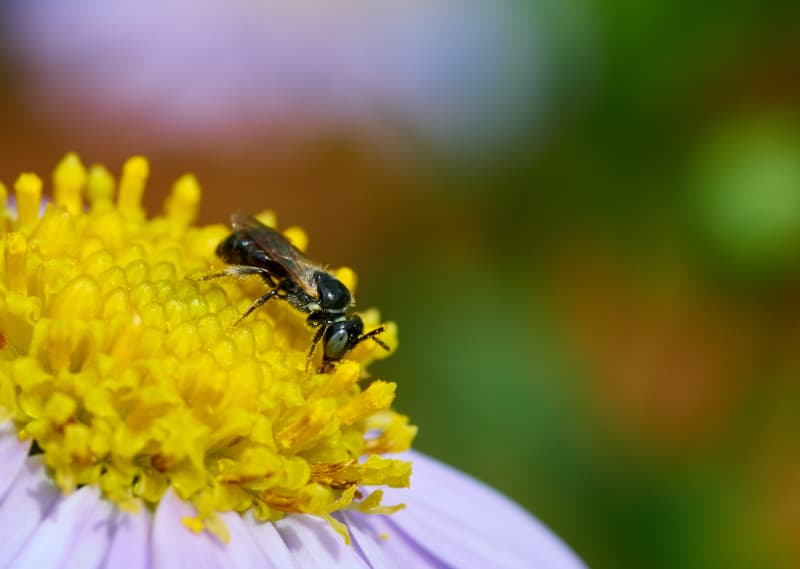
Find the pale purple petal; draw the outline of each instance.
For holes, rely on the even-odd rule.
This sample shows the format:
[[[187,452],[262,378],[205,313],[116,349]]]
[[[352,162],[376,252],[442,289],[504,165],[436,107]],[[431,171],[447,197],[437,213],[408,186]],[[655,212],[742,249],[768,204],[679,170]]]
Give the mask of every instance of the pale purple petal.
[[[362,554],[373,568],[392,568],[403,569],[411,567],[415,569],[443,569],[448,567],[406,536],[396,531],[389,523],[385,516],[367,515],[356,512],[345,512],[340,515],[348,526],[355,546],[359,548]]]
[[[91,487],[85,487],[78,492],[88,492],[96,495],[97,500],[83,526],[74,534],[72,548],[70,552],[58,566],[67,568],[86,569],[105,567],[103,561],[107,555],[110,543],[116,532],[121,513],[113,503],[100,497],[98,489]],[[36,547],[35,539],[30,547]]]
[[[400,2],[304,2],[233,0],[140,0],[128,3],[99,0],[7,0],[8,38],[31,76],[40,83],[38,94],[46,97],[56,90],[61,98],[90,107],[95,115],[139,117],[135,131],[154,126],[165,139],[183,135],[184,144],[215,140],[207,135],[218,129],[267,127],[285,121],[301,126],[313,122],[354,125],[371,124],[378,118],[409,120],[420,130],[455,145],[487,142],[492,135],[508,136],[546,102],[553,77],[545,62],[550,43],[539,18],[522,18],[511,2],[494,0],[416,0]],[[463,136],[478,131],[481,136]]]
[[[179,499],[171,489],[165,494],[154,517],[144,508],[136,514],[121,512],[112,503],[102,499],[96,487],[85,487],[64,498],[46,474],[40,457],[26,457],[30,444],[18,441],[11,423],[0,425],[0,568],[29,569],[64,568],[147,569],[151,567],[192,568],[336,569],[481,568],[579,569],[585,567],[551,532],[520,507],[487,486],[422,454],[410,452],[402,457],[413,462],[412,490],[387,489],[385,503],[405,502],[408,508],[391,516],[365,515],[351,510],[337,515],[349,528],[353,544],[348,546],[326,521],[312,516],[292,515],[274,523],[257,523],[251,515],[220,514],[232,537],[227,545],[206,530],[197,535],[183,525],[183,518],[197,515],[192,505]]]
[[[244,516],[243,520],[246,528],[253,538],[255,542],[270,561],[275,569],[294,569],[296,564],[291,553],[284,542],[273,523],[266,522],[262,523],[255,520],[251,512]]]
[[[196,516],[196,511],[192,505],[180,499],[170,488],[162,498],[156,510],[152,534],[153,560],[155,567],[162,567],[172,569],[214,569],[232,567],[225,554],[224,546],[218,538],[206,531],[196,534],[183,524],[183,518],[192,518]]]
[[[402,569],[396,563],[394,558],[380,546],[379,541],[380,537],[374,532],[372,528],[362,523],[348,512],[340,512],[335,516],[341,521],[347,524],[352,542],[353,546],[357,548],[361,556],[368,562],[371,567],[379,567],[382,569]]]
[[[0,424],[0,500],[4,496],[22,467],[30,449],[30,441],[20,441],[17,436],[13,423],[7,422]]]
[[[40,456],[28,458],[18,473],[7,493],[0,503],[0,536],[2,536],[2,547],[0,547],[0,569],[16,567],[14,559],[50,511],[58,502],[61,496],[60,490],[55,487],[46,473]]]
[[[294,557],[296,565],[304,569],[369,569],[369,565],[362,559],[355,547],[346,545],[342,537],[332,529],[326,521],[316,517],[305,515],[291,515],[275,522],[275,526]]]
[[[447,566],[463,568],[491,568],[572,569],[585,567],[581,561],[557,538],[544,526],[523,509],[499,493],[470,477],[419,453],[409,452],[403,458],[413,462],[412,488],[408,491],[390,490],[386,491],[386,503],[404,502],[408,507],[388,518],[388,525],[395,527],[395,532],[413,541]]]
[[[106,524],[110,522],[111,505],[101,500],[99,491],[96,487],[87,486],[78,490],[56,504],[38,526],[36,530],[14,560],[12,566],[16,569],[82,568],[93,569],[100,565],[110,542]],[[92,527],[100,527],[98,532]]]
[[[239,513],[229,512],[220,515],[225,523],[231,536],[230,541],[225,547],[225,553],[234,567],[241,568],[257,567],[261,569],[293,569],[295,566],[288,554],[285,546],[281,541],[278,547],[271,551],[258,543],[250,530],[250,523],[243,519]],[[273,532],[280,542],[280,540],[273,527]]]
[[[103,567],[107,569],[148,569],[152,565],[150,557],[150,533],[152,525],[152,514],[143,506],[138,513],[121,512],[117,521],[117,527]]]

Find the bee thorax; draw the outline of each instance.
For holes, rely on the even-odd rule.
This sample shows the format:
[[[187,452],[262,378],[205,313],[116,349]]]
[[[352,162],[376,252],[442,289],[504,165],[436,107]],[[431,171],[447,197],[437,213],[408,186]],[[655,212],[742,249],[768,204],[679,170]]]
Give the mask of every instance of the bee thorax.
[[[350,304],[351,300],[351,296],[349,291],[343,283],[330,274],[322,271],[318,271],[315,276],[319,298],[319,304],[322,309],[329,311],[344,312]]]

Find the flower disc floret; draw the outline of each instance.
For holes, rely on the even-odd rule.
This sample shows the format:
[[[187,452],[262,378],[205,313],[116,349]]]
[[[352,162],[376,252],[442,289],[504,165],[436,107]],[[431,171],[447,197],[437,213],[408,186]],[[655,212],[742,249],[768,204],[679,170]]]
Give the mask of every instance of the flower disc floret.
[[[55,481],[66,492],[83,485],[97,485],[107,498],[126,508],[157,504],[169,487],[197,508],[199,518],[184,520],[189,529],[209,528],[224,538],[225,532],[214,512],[252,510],[259,520],[276,520],[289,511],[322,516],[344,531],[330,514],[345,507],[383,513],[393,510],[380,505],[380,490],[367,494],[365,486],[405,487],[409,484],[410,464],[381,455],[408,449],[415,431],[406,418],[390,410],[396,384],[378,379],[363,388],[364,365],[384,354],[364,342],[327,374],[307,369],[306,354],[312,337],[301,315],[286,303],[274,302],[235,324],[250,303],[264,292],[264,283],[256,279],[201,282],[197,277],[222,268],[213,251],[230,230],[225,225],[193,226],[202,193],[193,176],[184,176],[174,184],[161,216],[148,219],[140,203],[149,171],[147,161],[138,156],[126,162],[118,185],[102,165],[86,170],[75,155],[67,155],[53,174],[53,199],[41,212],[42,180],[26,173],[16,181],[16,215],[6,209],[6,189],[0,186],[2,256],[0,264],[0,419],[13,419],[20,437],[32,439]],[[389,323],[382,338],[393,349],[396,345],[396,327]],[[297,246],[305,247],[305,234],[295,228],[286,234]],[[361,313],[368,329],[380,324],[377,311]],[[352,288],[356,278],[348,268],[336,274]],[[274,227],[274,216],[267,211],[258,218]]]

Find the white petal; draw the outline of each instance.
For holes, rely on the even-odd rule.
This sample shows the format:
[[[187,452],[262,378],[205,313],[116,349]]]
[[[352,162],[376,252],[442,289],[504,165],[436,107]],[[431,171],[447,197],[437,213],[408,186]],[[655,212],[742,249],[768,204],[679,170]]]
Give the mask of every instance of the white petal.
[[[294,557],[296,565],[304,569],[369,569],[369,565],[362,559],[355,547],[346,544],[341,536],[335,532],[325,520],[309,515],[291,515],[275,522],[275,526]]]
[[[46,473],[41,461],[41,456],[28,458],[0,504],[0,535],[3,543],[0,549],[0,568],[15,568],[14,559],[48,513],[57,503],[61,497],[61,492],[54,485]]]
[[[153,522],[153,516],[143,505],[138,513],[121,512],[117,521],[117,528],[112,540],[104,565],[104,569],[146,569],[151,567],[150,542],[150,534]]]
[[[16,430],[12,422],[8,422],[0,424],[0,500],[4,496],[22,467],[27,457],[31,444],[30,440],[26,441],[20,441],[17,436]]]
[[[78,490],[56,504],[42,521],[13,562],[14,569],[39,569],[83,567],[87,569],[98,567],[108,547],[110,540],[103,526],[109,522],[112,505],[101,500],[99,491],[96,487],[87,486]],[[92,525],[100,526],[100,532],[96,533],[92,531]]]

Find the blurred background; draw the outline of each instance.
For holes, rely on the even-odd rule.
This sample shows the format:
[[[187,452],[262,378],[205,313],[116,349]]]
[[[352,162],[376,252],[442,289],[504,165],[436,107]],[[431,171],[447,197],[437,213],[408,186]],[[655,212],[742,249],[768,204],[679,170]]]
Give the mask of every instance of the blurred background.
[[[395,3],[360,0],[142,0],[128,4],[88,0],[7,0],[0,4],[0,177],[8,185],[21,170],[46,174],[67,151],[78,151],[85,163],[103,162],[118,173],[125,157],[143,153],[152,161],[147,207],[155,215],[174,178],[192,170],[204,186],[203,222],[223,222],[233,210],[275,209],[283,226],[302,225],[310,233],[310,256],[334,266],[349,265],[359,271],[359,306],[377,306],[401,327],[401,350],[373,367],[376,374],[399,382],[398,406],[420,426],[417,448],[458,466],[505,492],[538,516],[595,568],[791,568],[800,566],[800,3],[742,2],[667,0],[410,0]]]

